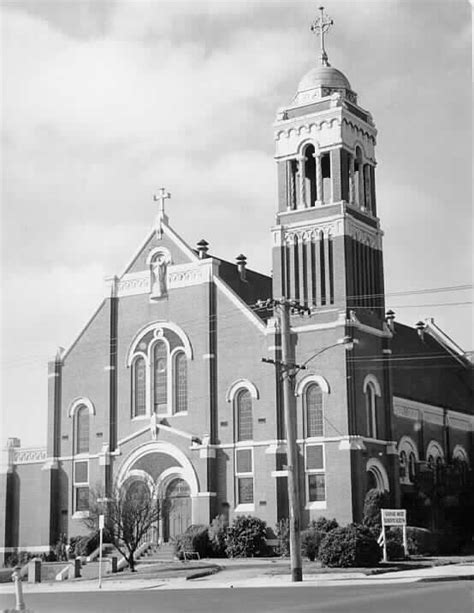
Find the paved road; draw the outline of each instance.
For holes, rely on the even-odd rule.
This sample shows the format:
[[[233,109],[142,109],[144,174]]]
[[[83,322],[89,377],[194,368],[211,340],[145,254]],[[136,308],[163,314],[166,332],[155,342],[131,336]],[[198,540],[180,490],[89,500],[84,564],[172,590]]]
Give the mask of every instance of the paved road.
[[[211,613],[215,612],[238,613],[312,613],[316,612],[343,613],[472,613],[474,600],[474,581],[444,581],[435,583],[417,583],[393,585],[329,587],[294,586],[290,588],[246,588],[226,589],[148,590],[115,592],[59,593],[27,594],[26,605],[36,613],[140,613],[144,612],[171,613]],[[2,596],[2,607],[13,606],[13,598]]]

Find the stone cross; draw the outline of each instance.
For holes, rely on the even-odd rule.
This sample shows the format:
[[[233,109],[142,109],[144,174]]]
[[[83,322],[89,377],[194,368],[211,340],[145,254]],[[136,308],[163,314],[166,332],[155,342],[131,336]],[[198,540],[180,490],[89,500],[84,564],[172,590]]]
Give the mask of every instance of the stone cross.
[[[320,17],[313,22],[310,27],[311,31],[315,33],[320,36],[321,52],[321,64],[325,66],[329,66],[328,57],[324,45],[324,38],[325,34],[333,24],[333,20],[324,15],[324,7],[320,6],[319,9],[320,13]]]
[[[165,200],[171,198],[171,194],[163,187],[161,187],[158,196],[156,194],[152,197],[155,202],[159,202],[159,217],[162,218],[165,216]]]
[[[158,214],[155,225],[156,232],[157,238],[161,239],[162,235],[162,222],[167,223],[167,218],[165,212],[165,200],[171,198],[171,194],[163,187],[161,187],[158,195],[154,194],[152,199],[156,202],[159,202],[159,209]]]

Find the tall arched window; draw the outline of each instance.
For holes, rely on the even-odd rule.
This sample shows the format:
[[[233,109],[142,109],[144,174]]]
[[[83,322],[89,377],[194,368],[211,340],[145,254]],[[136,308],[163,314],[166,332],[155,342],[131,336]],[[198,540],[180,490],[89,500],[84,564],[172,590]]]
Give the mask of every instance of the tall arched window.
[[[249,390],[243,389],[236,395],[236,423],[237,441],[253,440],[253,426],[252,403],[251,395]]]
[[[168,409],[167,405],[168,397],[168,349],[166,343],[162,340],[158,340],[155,344],[153,348],[152,373],[153,371],[153,405],[155,413],[167,413]]]
[[[399,455],[400,469],[400,478],[403,482],[407,479],[408,469],[407,455],[405,451],[403,450],[402,450]]]
[[[320,437],[324,436],[323,398],[321,387],[316,383],[311,383],[306,389],[304,398],[306,433],[306,437]]]
[[[377,426],[376,403],[376,391],[373,382],[368,382],[365,389],[366,405],[367,429],[367,436],[370,438],[377,438]]]
[[[132,411],[133,417],[136,417],[146,415],[146,365],[144,357],[139,357],[134,360],[132,371]]]
[[[174,391],[174,411],[177,413],[187,411],[187,359],[185,353],[181,351],[175,355],[174,362],[174,369],[173,373],[174,379],[173,385]]]
[[[76,454],[87,453],[89,452],[89,409],[85,406],[81,406],[76,413],[76,423],[75,450]]]

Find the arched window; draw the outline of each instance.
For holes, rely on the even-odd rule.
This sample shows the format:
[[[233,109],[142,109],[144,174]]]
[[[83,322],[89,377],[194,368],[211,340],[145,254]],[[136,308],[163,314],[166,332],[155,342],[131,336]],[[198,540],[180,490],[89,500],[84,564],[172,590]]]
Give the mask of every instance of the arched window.
[[[376,403],[376,391],[373,382],[369,381],[366,386],[365,392],[366,402],[367,433],[368,438],[377,438],[377,426]]]
[[[414,482],[416,474],[416,457],[415,455],[412,451],[409,455],[408,466],[408,475],[410,482]]]
[[[314,207],[317,199],[316,174],[316,167],[314,153],[315,155],[315,150],[314,146],[310,144],[305,149],[304,154],[304,158],[305,176],[304,174],[306,203],[310,207]]]
[[[253,440],[253,426],[252,403],[251,395],[249,390],[243,389],[236,395],[236,425],[237,441]]]
[[[174,412],[177,413],[187,411],[187,359],[185,353],[181,351],[174,356],[174,367],[173,371],[174,379],[173,383],[174,393]]]
[[[305,414],[306,437],[320,437],[324,436],[323,398],[321,387],[316,383],[311,383],[306,389],[304,398]]]
[[[400,478],[403,482],[407,477],[408,472],[407,459],[407,455],[406,453],[403,449],[400,453],[399,457],[400,465]]]
[[[134,361],[132,371],[132,415],[135,417],[146,415],[146,365],[144,357],[139,356]]]
[[[405,435],[401,437],[398,447],[400,466],[400,482],[409,485],[414,482],[416,474],[416,466],[419,458],[417,445],[411,437]]]
[[[75,451],[76,454],[87,453],[89,452],[89,408],[83,405],[77,410],[76,415]]]
[[[153,348],[152,370],[153,374],[153,407],[155,413],[168,413],[168,349],[166,343],[162,340],[158,340],[155,344]]]
[[[164,323],[159,322],[149,325],[142,329],[135,337],[129,348],[127,359],[127,364],[131,369],[131,417],[158,415],[181,414],[187,412],[187,384],[188,364],[192,357],[192,350],[189,340],[182,330],[174,324],[169,322]]]

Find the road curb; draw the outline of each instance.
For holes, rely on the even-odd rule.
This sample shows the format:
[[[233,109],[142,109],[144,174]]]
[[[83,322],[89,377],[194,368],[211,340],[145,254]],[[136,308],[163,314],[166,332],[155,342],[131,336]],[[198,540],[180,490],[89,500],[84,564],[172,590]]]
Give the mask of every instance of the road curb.
[[[218,566],[213,568],[207,569],[200,571],[195,572],[190,574],[186,576],[186,580],[191,580],[213,575],[217,573],[221,570]]]
[[[435,582],[459,581],[466,580],[474,580],[474,574],[470,575],[456,575],[452,576],[434,577],[425,577],[418,579],[418,582],[428,583]]]

